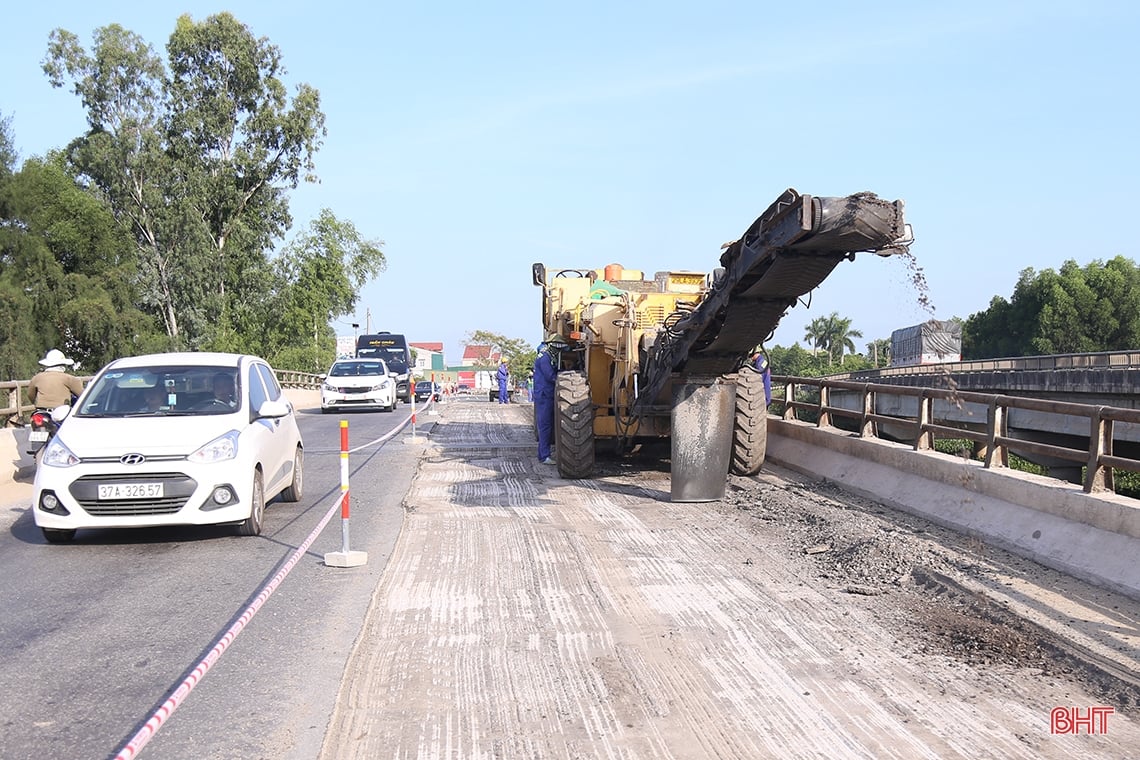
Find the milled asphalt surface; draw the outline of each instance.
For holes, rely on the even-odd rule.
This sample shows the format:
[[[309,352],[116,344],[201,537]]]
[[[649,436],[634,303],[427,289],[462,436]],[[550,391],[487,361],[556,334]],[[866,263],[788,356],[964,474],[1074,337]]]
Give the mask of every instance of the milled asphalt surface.
[[[718,505],[670,503],[667,471],[639,471],[569,482],[536,461],[529,406],[468,402],[444,406],[404,504],[406,513],[400,538],[381,580],[348,667],[321,756],[324,760],[384,757],[510,758],[1009,757],[1127,757],[1140,745],[1140,730],[1133,711],[1114,714],[1108,733],[1075,736],[1049,733],[1050,710],[1059,705],[1092,706],[1099,699],[1056,672],[999,663],[978,666],[915,643],[890,624],[906,611],[883,614],[892,596],[860,597],[816,582],[749,518]],[[771,472],[762,475],[786,510],[795,509],[796,493]]]

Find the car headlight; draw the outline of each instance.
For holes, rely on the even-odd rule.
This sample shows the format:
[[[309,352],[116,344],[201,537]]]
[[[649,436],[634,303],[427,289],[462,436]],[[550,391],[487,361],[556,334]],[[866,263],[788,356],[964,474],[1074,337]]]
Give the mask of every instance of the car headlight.
[[[187,460],[198,463],[210,463],[231,460],[237,456],[239,434],[238,430],[232,430],[206,444],[188,456]]]
[[[58,435],[51,439],[47,445],[43,450],[41,464],[53,467],[58,467],[65,468],[79,464],[80,461],[60,439]]]
[[[329,383],[323,384],[323,389],[332,392],[337,392],[337,387]]]

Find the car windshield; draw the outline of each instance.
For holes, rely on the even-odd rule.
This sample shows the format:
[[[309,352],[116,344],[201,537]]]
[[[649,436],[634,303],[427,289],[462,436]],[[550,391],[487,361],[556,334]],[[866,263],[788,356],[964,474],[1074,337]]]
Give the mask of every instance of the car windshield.
[[[209,415],[230,413],[241,407],[241,387],[238,369],[232,366],[190,366],[156,365],[150,366],[112,369],[99,376],[85,394],[76,415],[83,417],[135,417],[181,415]]]
[[[334,377],[367,376],[387,375],[387,369],[383,361],[371,360],[369,361],[355,361],[337,362],[330,369],[329,376]]]
[[[399,373],[407,372],[406,355],[406,350],[402,347],[388,347],[386,348],[358,348],[357,353],[358,357],[373,357],[382,358],[386,363],[390,370]]]

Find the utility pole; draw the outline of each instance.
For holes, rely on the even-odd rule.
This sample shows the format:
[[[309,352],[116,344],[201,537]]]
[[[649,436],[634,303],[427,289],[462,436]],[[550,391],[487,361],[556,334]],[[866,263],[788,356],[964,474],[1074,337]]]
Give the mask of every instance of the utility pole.
[[[372,334],[370,308],[366,308],[366,334]]]

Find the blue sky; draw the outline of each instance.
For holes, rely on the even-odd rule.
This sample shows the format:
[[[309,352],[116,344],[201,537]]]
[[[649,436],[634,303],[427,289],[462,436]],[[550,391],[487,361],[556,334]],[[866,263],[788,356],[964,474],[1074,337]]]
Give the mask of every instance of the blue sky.
[[[291,196],[296,229],[327,207],[372,239],[384,241],[388,270],[363,288],[358,315],[342,319],[337,329],[350,334],[352,321],[407,334],[412,341],[443,341],[449,362],[458,362],[467,334],[478,328],[538,342],[540,293],[530,282],[530,263],[585,269],[615,262],[650,273],[668,269],[709,270],[717,265],[721,244],[737,238],[787,186],[812,195],[843,195],[865,190],[905,202],[933,313],[925,311],[905,261],[865,255],[841,264],[823,285],[785,315],[770,344],[803,344],[804,328],[813,319],[837,312],[863,334],[856,347],[928,318],[966,317],[1011,294],[1020,271],[1140,255],[1133,224],[1137,202],[1140,3],[1124,0],[926,3],[906,2],[574,2],[301,3],[288,0],[274,3],[26,2],[6,11],[0,55],[0,114],[8,117],[22,158],[62,146],[86,128],[81,104],[67,89],[52,90],[40,68],[50,30],[62,26],[89,47],[95,28],[118,22],[161,50],[183,11],[200,20],[224,9],[281,49],[291,85],[306,82],[320,91],[329,134],[316,159],[320,185],[304,185]]]

